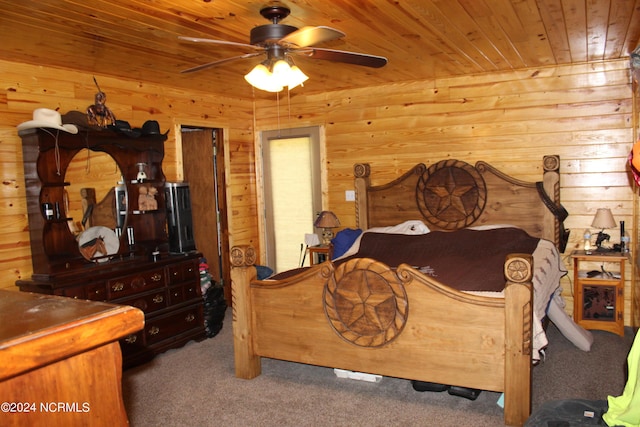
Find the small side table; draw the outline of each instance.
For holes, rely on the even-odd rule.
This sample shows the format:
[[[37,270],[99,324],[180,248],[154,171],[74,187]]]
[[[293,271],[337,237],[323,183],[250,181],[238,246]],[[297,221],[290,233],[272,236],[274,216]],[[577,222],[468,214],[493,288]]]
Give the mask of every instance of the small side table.
[[[318,245],[316,246],[312,246],[308,248],[310,259],[310,265],[319,264],[326,261],[330,259],[330,257],[332,250],[332,245]]]
[[[576,323],[587,329],[595,329],[608,331],[624,337],[624,304],[625,262],[628,258],[628,254],[617,252],[595,252],[575,251],[571,254],[574,270],[574,309],[573,316]],[[599,264],[597,268],[592,264]]]

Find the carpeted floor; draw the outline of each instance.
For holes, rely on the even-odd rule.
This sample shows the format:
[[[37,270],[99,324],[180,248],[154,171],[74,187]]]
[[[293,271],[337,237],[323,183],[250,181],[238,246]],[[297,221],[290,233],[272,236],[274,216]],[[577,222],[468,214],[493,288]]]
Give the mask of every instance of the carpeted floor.
[[[344,426],[503,426],[503,411],[496,403],[501,394],[483,391],[475,402],[445,393],[415,392],[407,380],[386,377],[376,383],[337,378],[332,369],[267,359],[263,359],[262,375],[252,380],[237,379],[234,375],[231,310],[227,310],[224,327],[216,337],[198,343],[192,342],[180,349],[172,350],[158,356],[148,364],[127,370],[123,376],[125,404],[132,426]],[[594,331],[594,343],[590,352],[584,352],[574,347],[551,323],[548,328],[549,344],[546,361],[533,369],[533,409],[550,400],[574,398],[601,400],[608,396],[621,394],[626,380],[626,358],[633,341],[633,331],[628,327],[624,339],[608,332]]]

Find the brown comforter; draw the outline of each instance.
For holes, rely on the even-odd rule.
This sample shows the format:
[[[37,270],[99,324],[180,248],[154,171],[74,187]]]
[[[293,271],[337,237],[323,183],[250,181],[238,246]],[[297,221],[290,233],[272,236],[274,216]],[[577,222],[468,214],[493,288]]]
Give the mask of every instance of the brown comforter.
[[[405,262],[442,283],[462,291],[492,291],[499,292],[504,289],[505,281],[503,270],[506,255],[512,253],[521,253],[532,254],[538,244],[539,239],[529,236],[525,231],[515,228],[497,228],[483,231],[467,229],[450,232],[433,231],[423,235],[409,235],[366,232],[362,236],[358,253],[335,262],[337,264],[353,258],[371,258],[382,262],[393,268]]]

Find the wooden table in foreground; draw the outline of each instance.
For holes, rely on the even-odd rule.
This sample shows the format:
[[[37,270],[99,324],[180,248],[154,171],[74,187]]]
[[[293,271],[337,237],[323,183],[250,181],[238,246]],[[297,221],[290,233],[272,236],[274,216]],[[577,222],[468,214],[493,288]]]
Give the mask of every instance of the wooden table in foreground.
[[[118,339],[142,329],[144,325],[144,312],[132,307],[39,294],[0,290],[0,425],[5,426],[119,426],[128,425],[122,394],[122,358]]]

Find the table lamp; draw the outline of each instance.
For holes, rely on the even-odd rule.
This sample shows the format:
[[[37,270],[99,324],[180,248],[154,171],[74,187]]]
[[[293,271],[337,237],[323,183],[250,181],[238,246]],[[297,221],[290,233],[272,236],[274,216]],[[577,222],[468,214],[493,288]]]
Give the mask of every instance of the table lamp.
[[[608,234],[604,233],[604,230],[607,229],[615,228],[616,224],[610,209],[608,208],[598,208],[591,226],[595,228],[601,229],[596,240],[596,244],[597,248],[601,247],[603,241],[609,241],[610,237]]]
[[[334,213],[330,211],[322,211],[318,216],[314,223],[315,227],[323,229],[322,234],[323,241],[321,242],[325,245],[329,245],[334,235],[332,228],[336,228],[340,226],[340,222]]]

